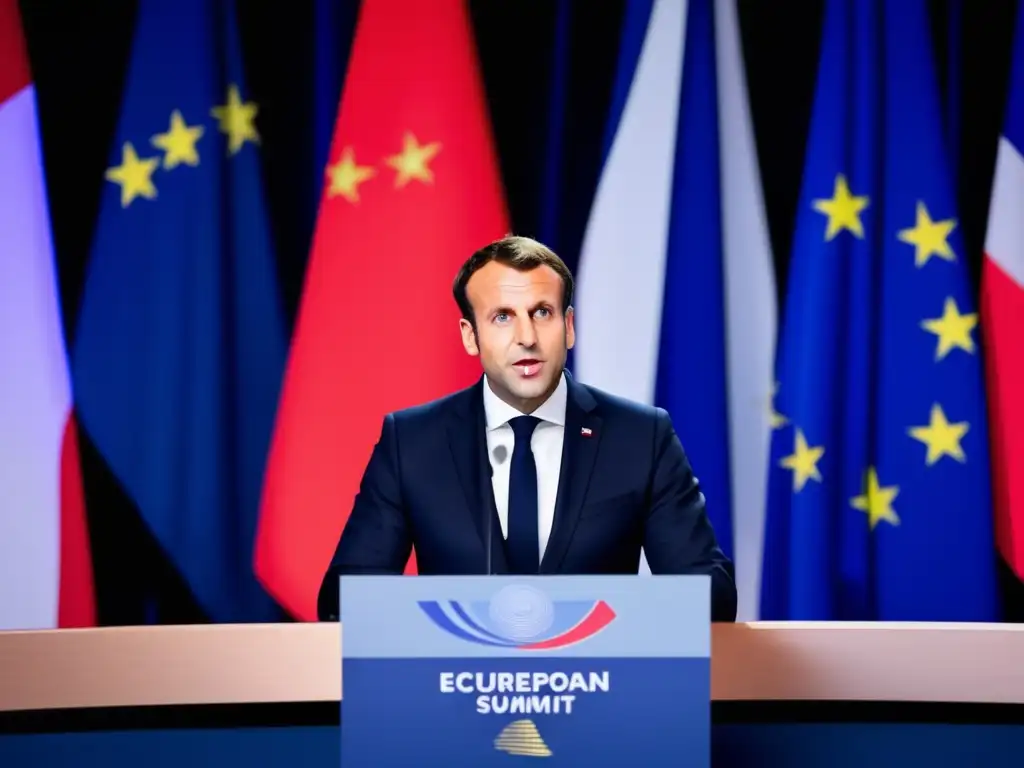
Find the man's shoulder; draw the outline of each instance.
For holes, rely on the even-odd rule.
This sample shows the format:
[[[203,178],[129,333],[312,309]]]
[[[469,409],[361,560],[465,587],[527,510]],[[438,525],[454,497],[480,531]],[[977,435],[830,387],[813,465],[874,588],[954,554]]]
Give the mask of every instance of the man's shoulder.
[[[664,409],[607,392],[594,386],[577,381],[577,385],[583,389],[593,399],[596,409],[600,411],[602,415],[616,417],[639,423],[650,423],[669,418]]]
[[[675,430],[670,414],[663,408],[634,400],[602,390],[596,387],[580,383],[581,398],[587,396],[591,399],[591,411],[602,419],[605,437],[626,448],[630,452],[635,452],[638,446],[652,445],[664,445],[664,441],[675,435]]]
[[[478,382],[466,388],[426,402],[391,412],[388,416],[398,424],[405,426],[416,426],[433,424],[447,419],[449,416],[466,412],[471,408],[473,398],[478,396]]]
[[[481,396],[479,381],[470,386],[426,402],[391,412],[388,417],[403,426],[424,426],[442,422],[453,416],[464,416],[472,413]],[[573,378],[573,387],[577,398],[597,411],[607,418],[619,419],[634,424],[650,424],[671,419],[665,409],[619,396]]]

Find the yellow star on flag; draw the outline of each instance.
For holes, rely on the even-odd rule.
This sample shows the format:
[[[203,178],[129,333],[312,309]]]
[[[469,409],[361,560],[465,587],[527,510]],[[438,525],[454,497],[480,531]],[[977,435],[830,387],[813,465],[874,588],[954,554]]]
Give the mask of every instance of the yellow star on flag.
[[[850,503],[855,509],[865,512],[868,516],[870,529],[873,530],[879,522],[884,521],[894,525],[899,525],[899,518],[891,506],[899,491],[898,486],[884,487],[880,485],[875,467],[869,467],[865,475],[865,488],[864,493],[851,499]]]
[[[975,352],[974,340],[971,335],[972,330],[977,326],[978,318],[976,313],[960,314],[955,298],[947,297],[944,304],[944,311],[942,317],[933,319],[926,319],[921,324],[922,328],[938,336],[938,340],[935,359],[940,360],[946,356],[953,348],[959,348],[969,353]]]
[[[813,209],[829,217],[825,237],[825,241],[830,241],[844,229],[848,230],[859,238],[863,238],[864,234],[860,214],[869,204],[869,196],[855,196],[851,194],[845,175],[839,173],[835,179],[833,195],[832,199],[817,199],[813,201]]]
[[[109,168],[105,173],[106,180],[120,185],[121,208],[125,208],[137,197],[142,197],[148,199],[156,199],[157,191],[151,178],[159,163],[159,158],[139,158],[131,142],[124,142],[122,149],[122,160],[120,165]]]
[[[441,143],[435,142],[425,145],[420,145],[413,133],[405,132],[401,153],[387,158],[386,163],[397,171],[395,187],[401,188],[414,178],[428,184],[433,182],[433,174],[428,164],[437,154],[441,148]]]
[[[359,202],[358,185],[374,176],[376,172],[372,166],[360,166],[356,164],[352,147],[345,147],[337,164],[327,166],[327,171],[330,181],[328,189],[328,197],[340,195],[352,203]]]
[[[164,151],[163,168],[169,170],[183,163],[193,167],[199,165],[199,157],[196,148],[197,141],[203,136],[205,129],[202,125],[188,126],[184,120],[179,110],[174,110],[171,115],[169,128],[167,132],[158,134],[151,138],[151,143],[156,147]]]
[[[816,465],[826,450],[822,447],[809,447],[802,430],[797,427],[795,435],[794,453],[783,458],[780,462],[781,467],[794,471],[794,490],[799,492],[810,478],[822,482],[822,477]]]
[[[950,261],[955,261],[955,256],[948,242],[948,238],[956,225],[955,219],[949,219],[938,221],[932,221],[924,202],[918,202],[916,209],[916,222],[914,227],[902,230],[898,234],[898,239],[903,242],[915,246],[915,265],[920,268],[934,256]]]
[[[772,430],[778,429],[784,426],[788,423],[788,419],[784,416],[776,411],[774,405],[774,399],[777,394],[780,385],[776,381],[773,385],[768,407],[770,424]]]
[[[238,86],[233,84],[228,88],[227,101],[224,105],[213,108],[210,113],[219,120],[219,130],[227,135],[229,140],[229,154],[236,154],[248,140],[258,144],[260,140],[254,121],[258,111],[258,106],[253,102],[242,102]]]
[[[912,427],[908,431],[909,435],[927,446],[926,466],[934,465],[942,456],[949,456],[962,463],[966,461],[966,457],[960,442],[970,428],[968,422],[949,423],[940,405],[936,403],[932,406],[929,426]]]

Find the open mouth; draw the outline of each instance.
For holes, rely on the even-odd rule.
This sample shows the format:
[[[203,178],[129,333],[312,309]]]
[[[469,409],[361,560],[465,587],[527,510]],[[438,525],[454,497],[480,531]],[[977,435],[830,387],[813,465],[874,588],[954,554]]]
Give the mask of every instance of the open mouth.
[[[523,359],[514,364],[514,368],[522,377],[527,378],[535,376],[542,369],[543,362],[535,359]]]

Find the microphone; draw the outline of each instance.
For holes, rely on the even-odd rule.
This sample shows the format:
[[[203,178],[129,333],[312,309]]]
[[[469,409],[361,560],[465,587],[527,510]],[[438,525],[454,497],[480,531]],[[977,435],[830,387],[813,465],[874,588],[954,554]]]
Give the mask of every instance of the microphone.
[[[487,519],[486,552],[486,576],[492,575],[492,546],[493,536],[494,514],[488,514]],[[489,456],[487,464],[489,471],[488,493],[493,494],[492,486],[494,469]]]

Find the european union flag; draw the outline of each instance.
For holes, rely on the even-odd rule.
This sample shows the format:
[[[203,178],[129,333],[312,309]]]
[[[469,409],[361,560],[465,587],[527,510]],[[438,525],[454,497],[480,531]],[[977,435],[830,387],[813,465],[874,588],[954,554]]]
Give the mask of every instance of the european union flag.
[[[785,318],[777,358],[776,425],[772,441],[762,595],[762,619],[996,621],[998,610],[983,377],[976,330],[977,321],[950,181],[924,0],[829,0],[791,265]]]
[[[73,351],[73,372],[77,410],[83,425],[162,548],[212,620],[220,622],[271,620],[281,615],[252,575],[253,545],[263,473],[286,352],[286,339],[262,194],[256,104],[250,99],[243,77],[240,45],[232,4],[199,0],[148,0],[140,5],[116,139],[109,163]]]

